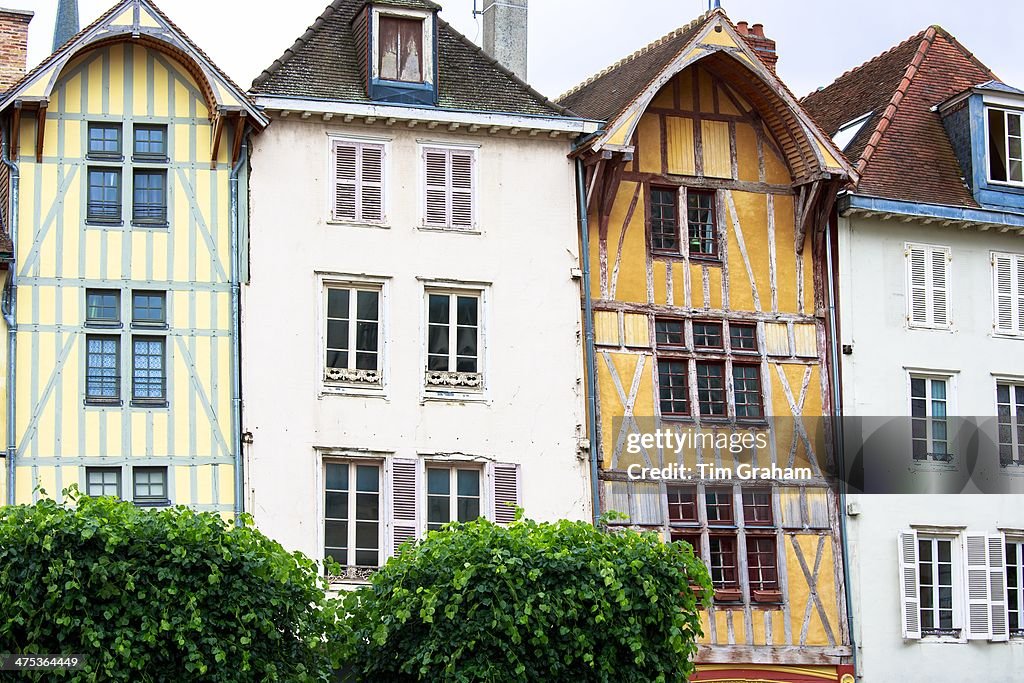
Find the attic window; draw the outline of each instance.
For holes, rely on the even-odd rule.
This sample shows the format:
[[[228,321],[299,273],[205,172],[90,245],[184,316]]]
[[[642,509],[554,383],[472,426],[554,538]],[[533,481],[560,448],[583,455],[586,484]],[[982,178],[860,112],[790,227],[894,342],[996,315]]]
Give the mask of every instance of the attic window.
[[[833,137],[833,142],[844,152],[856,137],[871,116],[873,112],[868,112],[842,125]]]
[[[987,110],[988,126],[989,172],[991,181],[1018,184],[1024,184],[1024,150],[1022,150],[1022,112],[1018,112],[993,108]]]
[[[423,73],[423,20],[383,15],[379,20],[379,53],[378,72],[381,79],[405,82],[420,83],[424,82]]]

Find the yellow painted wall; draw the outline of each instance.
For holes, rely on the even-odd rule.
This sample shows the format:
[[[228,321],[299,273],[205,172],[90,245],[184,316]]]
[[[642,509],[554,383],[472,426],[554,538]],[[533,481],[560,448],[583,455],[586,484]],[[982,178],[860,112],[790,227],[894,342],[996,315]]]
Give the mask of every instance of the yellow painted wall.
[[[79,54],[67,64],[54,87],[46,115],[42,164],[35,161],[36,118],[25,115],[18,135],[21,178],[19,253],[17,396],[18,469],[16,490],[18,502],[29,502],[40,484],[50,496],[73,483],[85,489],[85,466],[121,467],[125,494],[130,497],[131,467],[141,465],[168,466],[171,502],[230,512],[234,501],[231,401],[230,253],[228,145],[223,141],[211,169],[212,123],[203,90],[185,67],[166,54],[129,43],[118,43]],[[86,158],[89,122],[122,123],[122,226],[86,225],[88,168],[108,164]],[[121,406],[84,406],[86,339],[91,334],[113,334],[121,340]],[[138,333],[165,337],[168,408],[131,406],[131,338]],[[143,227],[131,225],[131,169],[146,165],[167,170],[169,227]],[[134,331],[129,324],[132,290],[166,291],[168,331]],[[123,328],[102,331],[85,326],[86,289],[119,289]],[[132,132],[136,124],[167,125],[169,162],[144,165],[132,159]]]

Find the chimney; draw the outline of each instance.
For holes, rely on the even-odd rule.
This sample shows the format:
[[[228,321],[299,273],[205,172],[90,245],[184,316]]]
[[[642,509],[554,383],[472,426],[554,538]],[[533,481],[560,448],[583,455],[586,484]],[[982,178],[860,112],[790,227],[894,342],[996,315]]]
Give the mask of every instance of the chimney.
[[[55,52],[77,34],[80,31],[78,5],[77,0],[59,0],[55,25],[52,50]]]
[[[763,25],[759,23],[751,25],[747,29],[747,22],[738,22],[737,27],[738,31],[751,48],[755,51],[768,68],[774,73],[776,72],[776,65],[778,61],[778,55],[776,49],[776,42],[764,35],[764,29]]]
[[[29,11],[0,8],[0,93],[7,91],[23,77],[26,71],[27,59],[28,26],[35,13]]]
[[[523,81],[527,79],[527,48],[528,32],[527,28],[528,10],[528,0],[484,0],[482,13],[484,18],[483,27],[483,47],[486,52]]]

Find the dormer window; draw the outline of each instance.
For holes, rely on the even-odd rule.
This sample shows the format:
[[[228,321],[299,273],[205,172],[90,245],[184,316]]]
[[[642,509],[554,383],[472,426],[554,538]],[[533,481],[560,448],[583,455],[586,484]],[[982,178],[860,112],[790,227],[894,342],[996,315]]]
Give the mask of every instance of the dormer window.
[[[1006,110],[991,107],[987,109],[988,129],[989,171],[990,181],[1017,184],[1024,184],[1024,149],[1022,149],[1022,112]]]
[[[383,15],[379,20],[379,74],[382,79],[414,83],[423,83],[423,20]]]

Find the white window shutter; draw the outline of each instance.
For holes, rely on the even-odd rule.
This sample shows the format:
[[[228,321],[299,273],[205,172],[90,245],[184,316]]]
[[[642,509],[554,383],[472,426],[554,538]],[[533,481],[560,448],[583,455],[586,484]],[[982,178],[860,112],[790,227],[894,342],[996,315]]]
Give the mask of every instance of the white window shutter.
[[[496,463],[493,467],[493,474],[492,481],[493,489],[492,493],[494,521],[501,524],[507,524],[514,521],[517,507],[521,505],[520,491],[521,487],[521,473],[520,466],[516,464]]]
[[[927,253],[924,247],[910,246],[907,253],[908,266],[909,300],[908,318],[913,325],[926,325],[928,321],[928,282]]]
[[[912,530],[899,533],[899,565],[901,588],[901,608],[903,637],[907,639],[920,639],[921,637],[917,534]]]
[[[451,163],[451,227],[469,229],[474,225],[473,205],[474,189],[474,157],[472,152],[451,151],[450,155]]]
[[[360,205],[361,215],[359,219],[370,222],[379,222],[384,220],[384,148],[376,145],[363,145],[361,149],[360,170]]]
[[[1016,333],[1024,335],[1024,256],[1019,255],[1014,257],[1013,262],[1016,272],[1015,285],[1016,283],[1016,298],[1013,312],[1016,319]]]
[[[392,473],[391,477],[392,509],[392,537],[391,552],[395,554],[402,543],[416,538],[418,529],[418,508],[417,483],[419,464],[418,460],[394,458],[391,463]]]
[[[964,538],[965,554],[967,605],[967,638],[987,640],[991,637],[991,614],[989,588],[989,572],[987,540],[987,534],[975,534],[967,533]]]
[[[993,268],[995,303],[995,328],[997,332],[1011,334],[1016,332],[1014,316],[1015,309],[1013,292],[1014,284],[1013,272],[1014,260],[1011,255],[995,254],[993,258]]]
[[[333,165],[334,175],[334,189],[333,216],[334,220],[356,220],[358,216],[357,209],[357,194],[358,190],[357,173],[357,167],[358,149],[356,145],[335,140]]]
[[[1006,584],[1005,540],[1002,534],[991,534],[987,536],[988,548],[988,567],[990,579],[991,641],[1007,641],[1009,637]]]
[[[425,195],[425,224],[429,226],[446,227],[450,224],[449,185],[448,181],[449,155],[446,150],[424,149]]]
[[[931,249],[930,254],[931,259],[930,268],[931,309],[932,323],[937,327],[948,327],[950,322],[948,289],[949,285],[948,278],[948,268],[950,257],[949,252],[943,249]]]

